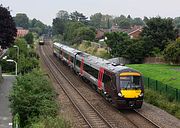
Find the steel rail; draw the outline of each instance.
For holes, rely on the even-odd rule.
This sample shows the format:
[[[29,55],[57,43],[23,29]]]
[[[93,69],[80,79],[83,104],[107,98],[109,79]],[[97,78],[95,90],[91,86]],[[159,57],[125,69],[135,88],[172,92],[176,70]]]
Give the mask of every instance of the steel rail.
[[[158,128],[162,128],[157,124],[155,123],[151,120],[146,117],[135,109],[134,110],[135,114],[136,113],[145,119],[156,127]]]

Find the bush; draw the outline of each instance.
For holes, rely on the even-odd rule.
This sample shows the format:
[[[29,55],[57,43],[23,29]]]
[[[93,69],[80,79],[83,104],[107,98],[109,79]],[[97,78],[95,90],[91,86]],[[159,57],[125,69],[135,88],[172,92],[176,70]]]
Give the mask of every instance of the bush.
[[[161,95],[158,93],[149,89],[146,89],[145,94],[145,101],[158,107],[165,110],[166,111],[180,119],[180,105],[179,103],[174,101],[170,102],[167,98],[166,96],[162,95]]]
[[[169,42],[169,43],[164,50],[164,56],[165,60],[171,63],[174,63],[175,64],[180,62],[180,39],[175,40],[177,41],[173,41]]]
[[[16,82],[15,82],[9,98],[10,100],[10,106],[12,110],[13,115],[16,115],[14,114],[18,113],[20,117],[20,125],[23,126],[27,125],[29,123],[28,120],[35,117],[44,116],[50,116],[55,117],[57,114],[57,107],[58,107],[55,101],[55,93],[50,85],[49,81],[47,81],[45,76],[39,71],[35,71],[35,70],[30,73],[26,74],[23,76],[18,76]]]

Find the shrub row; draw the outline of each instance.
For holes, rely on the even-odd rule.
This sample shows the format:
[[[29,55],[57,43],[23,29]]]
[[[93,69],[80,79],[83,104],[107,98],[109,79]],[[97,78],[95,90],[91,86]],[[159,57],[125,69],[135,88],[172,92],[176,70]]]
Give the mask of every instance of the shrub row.
[[[162,95],[152,90],[148,89],[146,89],[145,92],[145,101],[158,107],[166,111],[171,114],[180,119],[180,103],[177,103],[179,102],[169,100],[165,95]]]

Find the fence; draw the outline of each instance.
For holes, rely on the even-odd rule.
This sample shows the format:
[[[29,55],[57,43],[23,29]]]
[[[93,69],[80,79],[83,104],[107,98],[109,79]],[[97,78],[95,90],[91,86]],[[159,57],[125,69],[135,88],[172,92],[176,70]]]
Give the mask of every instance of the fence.
[[[159,81],[151,79],[147,77],[142,78],[144,79],[144,82],[145,88],[151,89],[161,94],[165,95],[168,99],[170,101],[176,100],[176,101],[180,102],[180,89],[174,88],[163,83]]]

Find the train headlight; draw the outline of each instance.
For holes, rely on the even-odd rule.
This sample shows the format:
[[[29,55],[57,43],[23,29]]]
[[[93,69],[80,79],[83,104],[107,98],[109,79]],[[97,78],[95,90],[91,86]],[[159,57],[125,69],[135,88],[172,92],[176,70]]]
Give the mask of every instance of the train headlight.
[[[144,93],[142,93],[138,96],[140,97],[144,96]]]
[[[118,95],[119,97],[123,97],[121,93],[119,91]]]

